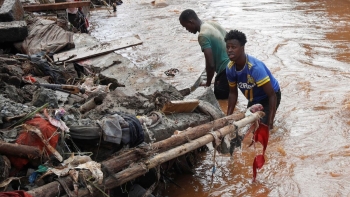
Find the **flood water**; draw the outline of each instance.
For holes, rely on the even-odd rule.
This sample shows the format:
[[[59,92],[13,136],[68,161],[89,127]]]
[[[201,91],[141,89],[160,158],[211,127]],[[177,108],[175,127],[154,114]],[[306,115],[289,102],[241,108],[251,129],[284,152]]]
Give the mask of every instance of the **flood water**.
[[[350,196],[350,87],[348,87],[350,80],[350,9],[350,0],[226,0],[166,0],[167,5],[156,6],[149,1],[144,0],[124,0],[124,4],[119,6],[116,14],[101,10],[91,12],[90,21],[92,25],[91,34],[102,42],[138,35],[144,44],[116,52],[131,59],[137,67],[144,69],[172,84],[179,89],[193,85],[197,75],[204,69],[204,57],[197,42],[197,36],[186,31],[177,21],[182,10],[189,8],[194,9],[202,20],[215,20],[228,30],[237,29],[245,33],[248,40],[245,49],[247,53],[265,62],[281,85],[282,99],[275,120],[275,129],[271,132],[266,154],[266,163],[258,173],[257,181],[252,184],[252,164],[255,154],[253,147],[248,148],[249,139],[244,141],[242,149],[235,152],[234,156],[216,154],[217,169],[212,180],[213,151],[208,151],[201,160],[194,175],[181,175],[174,180],[181,188],[169,183],[165,196],[172,197],[245,196]],[[174,77],[167,77],[163,72],[170,68],[179,68],[180,74]],[[247,101],[240,95],[237,110],[244,110]]]

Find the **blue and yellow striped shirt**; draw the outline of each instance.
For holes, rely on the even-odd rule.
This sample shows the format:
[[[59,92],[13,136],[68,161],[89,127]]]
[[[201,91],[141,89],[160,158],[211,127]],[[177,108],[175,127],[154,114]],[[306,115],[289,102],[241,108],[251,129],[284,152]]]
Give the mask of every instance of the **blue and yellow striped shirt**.
[[[277,81],[263,62],[251,56],[247,55],[247,61],[245,67],[240,71],[236,71],[236,67],[234,62],[230,61],[226,68],[226,72],[228,81],[230,87],[238,87],[245,96],[250,102],[257,102],[262,100],[266,98],[267,96],[262,87],[265,84],[270,81],[274,90],[276,92],[280,89],[278,81]]]

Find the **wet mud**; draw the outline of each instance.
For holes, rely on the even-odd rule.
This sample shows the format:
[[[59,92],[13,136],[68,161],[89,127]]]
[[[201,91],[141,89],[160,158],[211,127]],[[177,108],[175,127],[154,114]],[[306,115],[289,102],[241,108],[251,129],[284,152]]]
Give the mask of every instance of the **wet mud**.
[[[255,154],[254,148],[248,146],[250,142],[249,136],[245,139],[241,150],[236,151],[233,156],[216,154],[216,172],[212,177],[213,151],[209,151],[203,154],[194,174],[177,176],[174,181],[183,188],[170,183],[166,187],[165,196],[171,197],[204,196],[348,196],[350,192],[348,185],[350,178],[350,133],[350,95],[348,86],[350,79],[350,33],[349,16],[350,2],[346,0],[292,0],[288,1],[266,0],[259,1],[251,0],[220,0],[216,1],[200,0],[196,1],[168,0],[166,4],[158,7],[150,1],[125,0],[114,15],[103,9],[92,11],[90,19],[92,26],[91,34],[100,41],[105,42],[130,36],[138,35],[144,44],[116,52],[128,58],[138,67],[145,70],[180,89],[191,86],[204,69],[204,57],[197,42],[197,36],[186,31],[177,21],[182,10],[189,8],[194,9],[202,20],[215,20],[228,30],[237,29],[245,33],[248,40],[245,49],[247,53],[264,61],[281,85],[282,99],[275,120],[275,128],[271,133],[266,155],[266,163],[258,173],[257,182],[252,183],[252,165]],[[240,94],[236,110],[244,110],[247,102]],[[167,76],[163,73],[170,68],[177,68],[180,72],[174,76]],[[226,102],[220,102],[222,107]]]

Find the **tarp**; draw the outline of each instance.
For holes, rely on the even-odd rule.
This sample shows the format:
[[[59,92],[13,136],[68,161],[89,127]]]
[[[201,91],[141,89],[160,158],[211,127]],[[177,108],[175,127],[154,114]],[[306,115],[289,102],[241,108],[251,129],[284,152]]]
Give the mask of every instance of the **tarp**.
[[[50,122],[40,117],[34,117],[34,118],[25,122],[27,124],[37,127],[41,131],[44,138],[48,141],[51,146],[55,148],[57,144],[59,137],[59,135],[54,135],[57,129],[56,127],[50,124]],[[27,145],[35,147],[37,147],[41,150],[42,150],[46,147],[45,146],[41,139],[35,134],[34,134],[30,132],[25,131],[21,132],[16,141],[17,144]],[[11,156],[8,157],[14,167],[19,170],[29,162],[29,160],[28,159]],[[48,150],[45,151],[50,154],[52,153]]]
[[[64,49],[70,49],[75,47],[73,40],[73,32],[66,31],[60,27],[58,25],[46,20],[38,19],[37,21],[30,25],[29,32],[27,38],[23,41],[22,46],[23,53],[30,55],[32,55],[42,51],[56,53]]]

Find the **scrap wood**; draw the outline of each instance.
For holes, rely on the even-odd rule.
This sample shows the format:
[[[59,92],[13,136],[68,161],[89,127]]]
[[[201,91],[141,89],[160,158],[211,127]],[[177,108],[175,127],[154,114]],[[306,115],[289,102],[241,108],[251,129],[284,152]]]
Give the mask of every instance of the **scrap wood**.
[[[0,142],[0,154],[2,155],[11,156],[15,156],[23,158],[32,159],[40,158],[41,156],[41,151],[39,148],[31,146],[18,144],[14,143],[9,143],[1,141]]]
[[[70,59],[65,62],[72,62],[104,54],[121,49],[142,44],[143,42],[139,39],[133,36],[132,37],[128,37],[117,39],[119,40],[112,41],[108,43],[104,43],[90,47],[79,48],[56,54],[53,56],[55,62],[66,57],[69,57],[73,55],[76,55],[76,57]]]
[[[244,114],[240,113],[234,113],[234,114],[212,121],[208,123],[193,127],[188,128],[179,134],[158,142],[153,143],[149,149],[150,150],[143,150],[138,147],[126,152],[111,158],[102,162],[102,166],[104,166],[112,172],[117,172],[134,162],[136,162],[143,153],[152,154],[162,152],[185,143],[189,141],[200,137],[206,134],[212,130],[216,130],[223,127],[227,125],[231,122],[240,120],[240,119],[244,118]]]
[[[106,189],[110,189],[121,185],[138,177],[143,175],[153,168],[165,162],[185,154],[196,149],[201,147],[215,140],[212,134],[206,134],[206,135],[182,145],[161,153],[153,156],[144,162],[135,163],[133,165],[126,169],[106,178],[103,185]],[[224,127],[216,131],[212,131],[218,136],[223,136],[231,133],[251,123],[264,116],[264,112],[259,111],[250,116],[247,117],[234,123]]]
[[[66,2],[56,3],[42,4],[24,5],[23,6],[24,11],[35,12],[41,11],[58,10],[63,10],[67,8],[87,7],[89,7],[91,2],[89,1],[76,1],[72,2]]]
[[[229,116],[195,127],[191,128],[191,127],[184,131],[180,134],[159,142],[154,143],[151,147],[146,148],[138,146],[138,147],[128,150],[117,156],[114,156],[111,158],[102,162],[101,161],[101,166],[108,171],[111,176],[114,173],[118,172],[127,166],[132,167],[132,169],[138,168],[131,164],[135,163],[137,167],[140,164],[136,163],[138,159],[151,156],[158,152],[161,152],[180,145],[187,142],[188,138],[193,139],[197,138],[204,135],[212,129],[216,130],[223,127],[232,122],[242,119],[245,115],[241,113],[236,113]],[[63,193],[64,191],[62,187],[59,187],[59,191],[55,188],[60,184],[56,181],[37,188],[36,188],[27,192],[34,196],[41,197],[56,196],[59,192]],[[145,165],[141,165],[141,171],[132,171],[128,176],[136,177],[141,176],[147,172],[148,170]],[[121,183],[118,181],[124,178],[117,176],[116,178],[112,177],[108,177],[103,181],[108,181],[113,182],[117,180],[119,185]],[[73,181],[71,177],[67,176],[66,177],[62,177],[69,185],[73,185]],[[84,194],[89,194],[89,191],[85,188],[79,188],[79,195]],[[110,185],[110,188],[113,188],[113,185]],[[127,172],[121,171],[122,174]],[[96,191],[98,189],[93,189]],[[42,191],[47,191],[46,193]]]
[[[53,62],[56,64],[62,64],[71,59],[77,56],[75,55],[77,54],[74,54],[65,59],[61,60],[58,58],[57,61]]]

